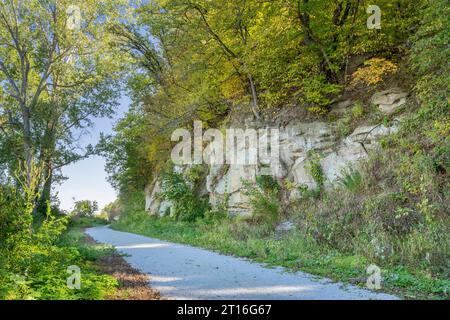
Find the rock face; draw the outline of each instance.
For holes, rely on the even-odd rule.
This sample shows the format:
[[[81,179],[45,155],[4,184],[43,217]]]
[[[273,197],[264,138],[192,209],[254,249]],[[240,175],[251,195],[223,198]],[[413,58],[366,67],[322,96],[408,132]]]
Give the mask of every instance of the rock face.
[[[145,210],[153,214],[161,216],[170,213],[172,205],[170,201],[162,200],[157,196],[161,191],[161,184],[159,180],[155,180],[151,185],[147,187],[145,192],[146,194],[145,200],[146,204],[145,205]]]
[[[318,163],[322,169],[325,187],[330,186],[341,177],[343,170],[354,165],[358,161],[367,157],[372,152],[378,148],[380,139],[397,131],[398,124],[395,120],[389,127],[382,124],[372,125],[362,125],[358,127],[348,136],[339,138],[336,133],[337,122],[314,121],[316,122],[293,122],[279,129],[279,165],[274,175],[279,180],[288,181],[295,186],[302,185],[309,188],[317,188],[317,183],[312,176],[310,170],[311,159]],[[251,211],[248,204],[248,198],[243,192],[243,180],[255,184],[257,175],[261,174],[261,170],[271,163],[270,157],[264,156],[259,159],[259,165],[213,165],[209,167],[209,173],[205,181],[205,188],[212,206],[226,205],[230,215],[250,215]],[[397,89],[393,89],[374,94],[370,102],[378,105],[381,111],[390,114],[394,112],[406,102],[407,93]],[[156,181],[147,190],[146,210],[154,214],[160,215],[166,213],[170,210],[170,203],[161,202],[156,196],[160,190],[160,183]],[[295,187],[288,199],[293,199],[298,196],[298,191]],[[344,108],[352,104],[346,100],[340,107]],[[242,121],[249,127],[255,125],[250,121]],[[244,146],[237,152],[245,152],[249,146]],[[258,140],[261,144],[265,136],[258,136]]]

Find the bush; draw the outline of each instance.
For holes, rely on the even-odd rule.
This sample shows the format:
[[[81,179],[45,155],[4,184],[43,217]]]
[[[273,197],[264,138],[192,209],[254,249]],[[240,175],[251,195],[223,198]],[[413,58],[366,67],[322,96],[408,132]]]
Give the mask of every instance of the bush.
[[[274,226],[280,217],[280,206],[278,198],[279,188],[278,190],[278,185],[271,182],[268,184],[269,180],[265,175],[265,178],[258,178],[257,187],[248,181],[243,181],[243,193],[249,198],[249,202],[252,212],[252,220],[255,222],[266,223]],[[265,189],[259,186],[260,185],[266,188]]]
[[[349,168],[349,169],[343,171],[343,175],[341,179],[339,180],[339,184],[346,188],[349,192],[354,192],[358,191],[362,184],[362,178],[363,180],[361,173],[357,170],[353,168]]]
[[[116,200],[116,201],[109,204],[105,206],[106,207],[102,210],[102,214],[106,216],[108,220],[108,221],[112,222],[117,220],[120,216],[122,213],[123,209],[120,201],[118,200]]]
[[[25,199],[19,191],[13,187],[8,185],[0,186],[0,250],[15,244],[10,240],[23,234],[27,235],[27,231],[29,232],[32,221],[32,217],[31,213],[27,207]]]
[[[46,216],[42,222],[33,223],[32,211],[33,207],[29,201],[35,198],[31,192],[25,196],[13,187],[8,185],[0,185],[0,299],[101,299],[113,291],[117,284],[113,277],[99,275],[88,263],[76,246],[61,243],[61,238],[68,225],[68,217],[53,214],[49,205]],[[67,268],[72,265],[80,266],[82,273],[82,285],[80,290],[73,290],[68,287],[66,282],[68,277]]]
[[[71,213],[72,216],[77,217],[92,217],[98,209],[98,203],[95,201],[85,200],[81,200],[83,201],[76,201],[75,204],[73,211]]]
[[[317,186],[318,189],[322,189],[325,183],[325,176],[323,172],[323,169],[320,162],[320,155],[316,154],[317,153],[313,153],[309,155],[309,159],[306,164],[306,167],[314,181],[316,182]]]
[[[299,213],[296,219],[301,230],[307,237],[311,237],[320,245],[335,249],[346,254],[358,254],[381,266],[391,266],[402,265],[409,270],[425,270],[438,277],[445,277],[450,254],[448,230],[450,225],[446,209],[449,194],[444,192],[445,187],[441,183],[440,173],[435,171],[430,157],[419,154],[413,157],[405,158],[396,150],[388,149],[381,154],[375,155],[361,166],[365,178],[354,170],[350,170],[340,183],[350,192],[343,192],[339,189],[329,190],[319,199],[305,198],[298,203],[296,209]]]
[[[160,195],[162,198],[171,202],[173,206],[173,217],[175,220],[190,221],[194,221],[204,217],[205,212],[210,208],[207,200],[200,197],[199,192],[192,183],[191,181],[186,181],[182,173],[168,172],[163,175],[162,186],[162,191]]]
[[[273,191],[277,192],[281,189],[280,186],[276,180],[270,175],[262,175],[256,177],[256,182],[257,184],[262,190],[267,191]]]
[[[75,217],[71,217],[70,220],[69,226],[71,227],[84,228],[88,228],[103,225],[107,225],[109,221],[108,221],[106,217],[98,216],[94,217],[79,217],[81,218]]]

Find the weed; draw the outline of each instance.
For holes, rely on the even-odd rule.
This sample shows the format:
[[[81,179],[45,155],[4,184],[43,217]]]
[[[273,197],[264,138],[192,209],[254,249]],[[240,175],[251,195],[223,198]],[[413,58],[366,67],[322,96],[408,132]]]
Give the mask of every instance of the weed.
[[[358,170],[353,168],[345,169],[342,173],[342,177],[339,181],[339,184],[346,188],[349,192],[354,192],[358,191],[361,187],[363,178],[361,174]]]

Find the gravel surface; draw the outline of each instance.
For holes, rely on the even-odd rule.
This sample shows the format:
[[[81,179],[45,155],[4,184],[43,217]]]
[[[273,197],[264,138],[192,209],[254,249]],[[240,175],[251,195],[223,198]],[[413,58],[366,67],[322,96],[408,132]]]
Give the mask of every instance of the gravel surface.
[[[287,299],[310,299],[319,300],[356,299],[360,300],[371,299],[398,299],[394,296],[362,289],[349,285],[345,285],[322,278],[318,278],[302,272],[288,272],[281,268],[269,268],[261,264],[244,259],[223,255],[206,250],[184,245],[167,242],[134,234],[112,230],[106,226],[87,229],[86,233],[99,242],[113,244],[119,252],[126,254],[125,260],[135,268],[150,275],[150,286],[159,292],[164,299],[203,299],[207,300],[222,299],[241,300],[264,299],[268,300]]]

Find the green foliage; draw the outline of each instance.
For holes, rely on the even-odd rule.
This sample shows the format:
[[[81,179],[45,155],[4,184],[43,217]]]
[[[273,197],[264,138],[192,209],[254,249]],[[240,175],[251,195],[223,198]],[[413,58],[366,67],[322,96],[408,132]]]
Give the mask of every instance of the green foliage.
[[[109,221],[114,221],[119,218],[119,217],[123,210],[122,204],[121,204],[120,200],[117,200],[105,206],[102,211],[101,215],[105,217]]]
[[[25,233],[29,230],[32,220],[32,218],[27,209],[25,200],[22,194],[19,193],[14,187],[7,185],[0,185],[0,248],[8,246],[13,244],[7,242],[12,238]]]
[[[139,212],[143,210],[145,207],[145,194],[143,190],[140,191],[135,193],[125,198],[120,199],[121,203],[123,203],[123,209],[122,214],[125,215],[129,213]]]
[[[68,223],[68,217],[54,216],[48,207],[47,215],[42,222],[33,224],[32,212],[34,206],[29,202],[35,199],[35,194],[28,190],[25,195],[9,185],[0,185],[0,290],[0,299],[102,299],[113,291],[117,284],[114,278],[99,274],[86,262],[95,256],[86,248],[81,248],[73,242],[69,243],[65,233]],[[68,288],[66,282],[68,277],[67,268],[75,264],[82,269],[82,286],[80,290],[72,290]],[[38,175],[38,171],[34,171]]]
[[[346,188],[348,191],[352,192],[356,192],[361,187],[363,178],[361,174],[358,170],[353,168],[349,168],[349,169],[343,171],[343,175],[341,179],[339,180],[339,184]]]
[[[261,175],[256,177],[256,183],[262,190],[267,191],[276,191],[274,192],[280,191],[280,187],[278,183],[274,178],[273,176],[269,175]]]
[[[108,224],[108,220],[104,217],[98,216],[94,216],[96,217],[70,217],[69,224],[70,227],[75,228],[87,228],[104,225]]]
[[[355,103],[351,110],[352,117],[357,119],[362,117],[364,115],[364,111],[365,112],[363,103],[360,101],[359,101]]]
[[[221,221],[229,216],[228,207],[229,198],[229,194],[225,194],[221,200],[208,210],[205,213],[205,221],[213,222],[217,221]]]
[[[205,177],[207,173],[207,167],[202,165],[193,165],[193,166],[185,170],[184,174],[183,175],[185,180],[193,186],[193,188],[197,188],[201,187],[200,185],[204,180]]]
[[[446,278],[450,248],[447,230],[450,226],[445,207],[449,197],[441,180],[440,173],[434,169],[430,156],[401,157],[397,151],[389,148],[379,155],[373,156],[361,169],[364,174],[364,179],[359,171],[352,170],[339,182],[350,192],[345,192],[341,189],[329,190],[319,199],[311,199],[305,198],[292,209],[298,212],[296,219],[300,221],[301,231],[321,245],[348,254],[356,254],[364,257],[378,265],[393,269],[401,265],[407,269],[408,276],[415,280],[411,287],[418,287],[417,279],[409,272],[420,269],[425,277],[439,279],[430,287],[420,289],[446,296],[447,283],[440,280]],[[424,280],[428,287],[432,280]],[[425,285],[421,280],[420,286]]]
[[[323,172],[323,169],[320,162],[321,158],[319,154],[314,153],[309,155],[309,158],[306,164],[306,168],[309,172],[311,176],[314,180],[317,185],[317,189],[322,189],[325,183],[325,176]]]
[[[75,202],[73,211],[71,212],[71,216],[79,218],[84,217],[93,217],[93,216],[98,210],[98,204],[96,201],[84,200],[80,200],[82,201],[77,201]]]
[[[291,233],[280,238],[273,231],[273,226],[266,224],[250,224],[238,219],[228,218],[213,222],[199,220],[194,223],[180,221],[176,222],[168,218],[156,218],[145,215],[139,222],[127,224],[121,221],[113,225],[114,229],[141,234],[179,243],[184,243],[218,251],[225,254],[248,258],[275,266],[283,266],[295,271],[299,270],[345,282],[350,282],[364,287],[367,277],[366,268],[373,262],[359,254],[350,255],[341,253],[334,249],[318,245],[314,240],[302,233]],[[409,268],[399,266],[393,267],[387,266],[382,268],[383,290],[406,296],[410,298],[447,298],[450,282],[447,277],[440,278],[431,276],[419,269],[412,272]]]
[[[192,181],[186,181],[185,177],[181,173],[170,172],[163,174],[162,181],[162,191],[160,195],[163,199],[171,201],[173,207],[173,211],[172,215],[175,220],[190,221],[194,221],[197,219],[204,217],[205,212],[208,210],[208,201],[200,197],[199,192],[192,183]],[[197,175],[193,174],[189,174],[191,179],[197,179]]]
[[[153,179],[153,172],[159,170],[166,159],[168,151],[162,139],[149,135],[152,131],[142,112],[131,108],[127,115],[115,125],[116,136],[105,138],[100,142],[100,149],[102,154],[106,159],[106,164],[105,168],[109,175],[108,179],[111,184],[120,192],[121,196],[128,198],[145,189],[147,183]],[[151,142],[149,142],[148,136],[152,136]]]
[[[280,206],[278,198],[279,188],[277,183],[269,176],[259,176],[257,180],[257,186],[248,181],[243,181],[243,193],[248,197],[249,203],[252,213],[251,220],[258,223],[265,223],[274,226],[280,218]]]
[[[310,189],[307,185],[299,185],[297,188],[298,191],[302,199],[319,199],[322,193],[322,189],[318,187]]]

